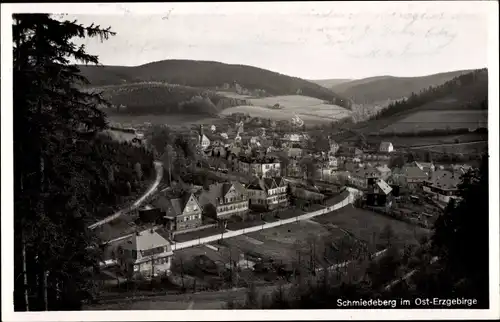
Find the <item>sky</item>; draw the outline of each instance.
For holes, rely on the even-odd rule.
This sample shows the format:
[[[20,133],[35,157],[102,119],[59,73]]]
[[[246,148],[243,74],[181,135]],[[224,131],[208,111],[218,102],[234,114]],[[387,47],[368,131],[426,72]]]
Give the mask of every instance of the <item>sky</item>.
[[[83,24],[95,23],[104,27],[110,26],[118,34],[103,42],[93,39],[83,41],[89,53],[98,55],[103,65],[114,65],[135,66],[164,59],[184,59],[217,61],[225,63],[250,65],[305,79],[355,79],[381,75],[404,76],[419,76],[455,70],[481,68],[486,67],[488,58],[488,12],[491,7],[483,6],[483,2],[431,1],[425,2],[363,2],[255,3],[202,3],[134,5],[103,5],[91,11],[84,9],[69,14],[67,18],[76,19]]]

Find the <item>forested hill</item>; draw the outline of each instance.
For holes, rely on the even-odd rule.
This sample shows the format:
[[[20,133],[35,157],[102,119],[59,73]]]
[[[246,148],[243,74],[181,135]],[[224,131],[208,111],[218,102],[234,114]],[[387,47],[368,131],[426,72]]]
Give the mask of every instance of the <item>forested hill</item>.
[[[437,109],[488,109],[488,73],[487,69],[479,69],[456,77],[440,85],[426,88],[418,93],[412,93],[407,99],[403,99],[392,103],[373,118],[380,119],[404,112],[411,111],[416,108]]]
[[[162,82],[187,86],[213,89],[236,83],[245,88],[252,90],[262,90],[269,95],[293,95],[300,94],[321,99],[350,109],[350,101],[328,89],[300,78],[292,77],[263,69],[244,65],[234,65],[208,61],[178,60],[164,60],[134,67],[110,66],[80,66],[81,72],[90,82],[91,86],[115,85],[148,82]]]
[[[347,97],[359,104],[370,104],[376,102],[401,99],[409,96],[412,92],[417,93],[431,86],[436,86],[441,84],[463,74],[469,73],[473,70],[461,70],[452,72],[440,73],[426,76],[416,77],[406,77],[380,76],[367,78],[345,82],[331,86],[330,89],[339,94]]]

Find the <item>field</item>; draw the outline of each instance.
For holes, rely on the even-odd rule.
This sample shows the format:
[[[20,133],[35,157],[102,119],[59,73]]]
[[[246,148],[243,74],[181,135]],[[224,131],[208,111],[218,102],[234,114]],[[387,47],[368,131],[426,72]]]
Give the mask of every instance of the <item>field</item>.
[[[473,142],[471,143],[445,144],[443,144],[438,146],[426,147],[421,148],[432,152],[445,153],[461,153],[465,154],[472,153],[480,153],[484,152],[488,150],[488,142]]]
[[[238,250],[254,258],[259,257],[263,259],[271,258],[275,261],[290,264],[297,261],[300,257],[305,258],[310,256],[311,247],[314,243],[315,258],[318,265],[330,264],[351,259],[352,255],[352,249],[356,249],[356,245],[364,244],[371,253],[384,248],[384,242],[379,235],[388,224],[394,232],[396,243],[405,244],[416,244],[421,236],[427,235],[430,231],[373,212],[359,209],[350,206],[338,211],[312,219],[282,226],[228,239],[223,242],[227,247]],[[347,243],[351,252],[341,248]]]
[[[322,100],[310,97],[298,95],[290,95],[286,96],[279,96],[249,99],[253,106],[240,106],[228,108],[221,112],[221,115],[227,115],[238,112],[243,113],[247,113],[252,116],[257,116],[279,120],[290,120],[296,114],[306,122],[329,122],[347,117],[352,113],[348,110],[339,106],[330,104],[325,104]],[[274,109],[268,108],[278,103],[284,108],[281,109]]]
[[[366,138],[369,143],[378,144],[382,141],[390,141],[396,148],[400,147],[419,146],[424,146],[433,145],[448,144],[461,143],[483,141],[488,141],[488,135],[479,133],[466,133],[468,134],[463,134],[440,136],[397,136],[397,135],[386,137],[370,136]]]
[[[122,124],[131,124],[129,125],[139,124],[150,123],[154,125],[166,125],[174,127],[177,126],[183,126],[193,124],[216,124],[221,119],[200,116],[194,115],[125,115],[109,114],[108,118],[110,121]]]
[[[394,219],[369,211],[348,206],[335,212],[314,218],[314,220],[324,225],[331,224],[343,229],[351,233],[358,238],[373,246],[380,246],[377,240],[382,230],[388,225],[392,228],[398,241],[407,244],[416,244],[421,236],[429,234],[429,230],[411,225],[401,221]]]
[[[224,91],[217,91],[216,93],[225,97],[239,99],[247,99],[252,98],[252,96],[237,94],[239,93]]]
[[[414,113],[388,126],[381,130],[382,133],[393,132],[397,132],[401,133],[406,132],[421,131],[425,131],[437,129],[456,128],[470,128],[475,129],[479,127],[487,127],[488,120],[487,119],[488,115],[487,111],[481,110],[468,111],[464,110],[428,110]]]

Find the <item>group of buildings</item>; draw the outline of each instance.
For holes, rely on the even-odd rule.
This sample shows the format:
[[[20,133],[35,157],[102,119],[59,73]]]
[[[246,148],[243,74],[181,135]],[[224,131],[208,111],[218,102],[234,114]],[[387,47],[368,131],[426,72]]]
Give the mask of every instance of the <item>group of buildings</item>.
[[[172,252],[170,245],[175,234],[197,230],[207,226],[222,225],[233,216],[245,218],[250,211],[267,211],[288,206],[290,193],[306,198],[321,198],[321,193],[300,185],[290,186],[283,177],[295,177],[301,179],[310,179],[308,167],[313,167],[314,178],[325,182],[339,180],[364,192],[368,203],[377,206],[387,206],[391,204],[391,199],[399,190],[420,191],[444,203],[456,197],[461,174],[467,171],[466,167],[447,169],[429,163],[413,162],[398,168],[389,168],[389,161],[395,150],[391,142],[381,142],[378,151],[368,152],[352,146],[341,145],[330,139],[328,150],[320,151],[308,149],[306,144],[310,139],[307,134],[299,133],[286,134],[276,140],[276,135],[269,133],[245,137],[241,123],[232,140],[226,132],[217,134],[214,126],[206,134],[201,126],[195,137],[199,153],[207,160],[222,159],[231,171],[253,178],[245,183],[228,179],[202,186],[191,183],[183,183],[178,187],[171,187],[161,192],[145,207],[136,214],[139,224],[123,228],[121,232],[112,238],[108,236],[107,263],[120,266],[130,276],[138,273],[149,276],[170,271]],[[303,161],[308,158],[309,163]]]

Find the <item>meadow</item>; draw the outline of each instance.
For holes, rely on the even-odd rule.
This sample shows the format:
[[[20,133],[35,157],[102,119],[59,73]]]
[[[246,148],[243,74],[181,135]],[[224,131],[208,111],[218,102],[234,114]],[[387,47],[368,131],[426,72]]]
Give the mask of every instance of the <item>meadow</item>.
[[[488,112],[483,110],[426,110],[414,113],[388,126],[381,130],[382,133],[398,132],[400,133],[418,131],[426,131],[436,129],[445,129],[466,128],[475,129],[479,127],[487,127],[488,123]]]
[[[219,118],[211,117],[207,117],[196,115],[151,115],[147,114],[143,115],[136,115],[114,114],[108,114],[108,119],[112,122],[123,124],[128,124],[132,126],[138,124],[150,123],[153,125],[167,125],[173,127],[180,126],[184,126],[192,124],[217,124],[220,120]]]
[[[248,99],[252,105],[241,106],[233,107],[226,109],[219,114],[224,115],[229,115],[233,113],[247,113],[251,116],[263,117],[278,120],[289,120],[293,118],[295,114],[306,122],[329,122],[341,119],[350,116],[351,111],[337,105],[329,104],[325,104],[322,100],[311,97],[296,95],[287,95],[285,96],[279,96]],[[271,109],[276,104],[280,104],[281,109]]]

